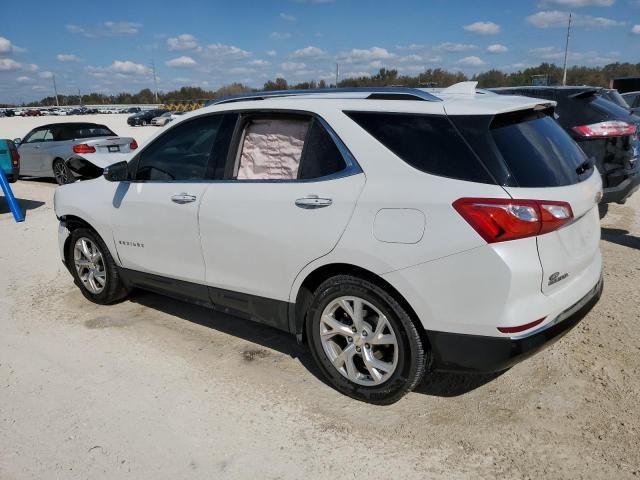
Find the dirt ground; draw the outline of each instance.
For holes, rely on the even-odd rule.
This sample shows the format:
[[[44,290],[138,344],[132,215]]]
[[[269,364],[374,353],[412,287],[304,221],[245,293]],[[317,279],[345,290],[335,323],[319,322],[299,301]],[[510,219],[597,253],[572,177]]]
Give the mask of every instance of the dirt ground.
[[[418,389],[393,406],[375,407],[346,398],[323,383],[306,349],[297,345],[293,337],[269,328],[148,293],[136,292],[130,300],[105,308],[86,301],[59,260],[52,182],[21,180],[14,189],[27,213],[27,222],[15,225],[4,200],[0,197],[0,479],[105,478],[166,479],[187,478],[245,479],[354,478],[370,475],[375,479],[452,478],[640,478],[640,193],[623,206],[613,205],[602,224],[605,288],[602,300],[577,328],[550,348],[499,376],[429,375]]]

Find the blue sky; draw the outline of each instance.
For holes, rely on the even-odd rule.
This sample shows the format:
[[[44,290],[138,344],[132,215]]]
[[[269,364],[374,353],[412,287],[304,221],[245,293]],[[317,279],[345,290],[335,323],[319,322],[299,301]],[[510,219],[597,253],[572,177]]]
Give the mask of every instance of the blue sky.
[[[260,87],[267,79],[281,76],[292,82],[314,79],[334,80],[336,61],[343,77],[371,73],[382,67],[398,69],[401,73],[414,74],[428,68],[441,67],[470,74],[491,68],[513,71],[545,61],[562,63],[567,12],[575,14],[571,43],[570,64],[599,65],[617,61],[640,62],[640,0],[393,0],[306,0],[218,1],[188,0],[165,2],[152,0],[93,2],[70,0],[59,2],[34,0],[3,3],[0,31],[0,103],[35,100],[52,93],[51,75],[55,74],[59,93],[99,91],[107,94],[153,87],[150,65],[155,62],[160,90],[167,91],[187,84],[212,89],[234,81]]]

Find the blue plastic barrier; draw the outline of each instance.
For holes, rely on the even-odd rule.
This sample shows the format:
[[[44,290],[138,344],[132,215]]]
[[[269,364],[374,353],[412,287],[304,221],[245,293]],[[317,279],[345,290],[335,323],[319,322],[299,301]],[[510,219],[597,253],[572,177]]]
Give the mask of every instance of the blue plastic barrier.
[[[10,209],[13,215],[16,222],[23,222],[25,219],[25,215],[12,192],[10,185],[6,176],[3,169],[0,167],[0,186],[1,186]]]

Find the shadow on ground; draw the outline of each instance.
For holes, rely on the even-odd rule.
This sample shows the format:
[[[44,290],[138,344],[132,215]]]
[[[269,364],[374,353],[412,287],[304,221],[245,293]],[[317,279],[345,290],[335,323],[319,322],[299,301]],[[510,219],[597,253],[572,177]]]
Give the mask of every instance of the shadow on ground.
[[[45,202],[38,201],[19,198],[16,199],[23,210],[25,211],[37,209],[45,204]],[[4,196],[0,196],[0,214],[10,213],[9,205]]]
[[[636,236],[630,234],[630,232],[626,230],[620,229],[603,227],[601,230],[602,232],[602,239],[609,242],[614,243],[631,248],[635,249],[640,250],[640,238]]]
[[[307,346],[298,344],[294,336],[271,327],[206,308],[176,300],[168,297],[136,289],[132,294],[129,300],[140,305],[157,310],[193,323],[231,335],[279,352],[297,360],[313,375],[324,383],[330,386],[315,363]],[[453,397],[465,394],[486,384],[501,375],[501,373],[487,375],[473,374],[460,374],[430,373],[425,376],[423,382],[415,388],[415,392],[430,396],[447,397]]]

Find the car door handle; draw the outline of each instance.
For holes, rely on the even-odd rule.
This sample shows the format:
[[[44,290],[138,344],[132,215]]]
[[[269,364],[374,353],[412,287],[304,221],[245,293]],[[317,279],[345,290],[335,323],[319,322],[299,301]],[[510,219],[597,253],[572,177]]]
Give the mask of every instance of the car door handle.
[[[323,208],[332,205],[332,199],[328,198],[321,198],[316,195],[310,195],[305,197],[297,199],[295,202],[295,205],[301,208],[306,209],[314,209]]]
[[[174,195],[171,197],[171,201],[178,204],[183,204],[190,203],[196,201],[196,196],[185,193],[181,193],[181,194]]]

